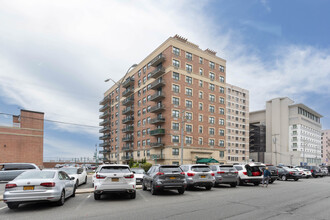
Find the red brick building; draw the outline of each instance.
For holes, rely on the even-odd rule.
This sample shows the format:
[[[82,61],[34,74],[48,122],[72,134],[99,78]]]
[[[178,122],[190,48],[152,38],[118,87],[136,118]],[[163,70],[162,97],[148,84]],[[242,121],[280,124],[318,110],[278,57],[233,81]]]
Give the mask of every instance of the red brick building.
[[[17,116],[13,116],[13,127],[4,126],[0,126],[0,163],[23,162],[30,163],[34,163],[39,166],[43,166],[43,144],[44,122],[44,113],[40,112],[31,111],[25,110],[21,110],[21,114]]]

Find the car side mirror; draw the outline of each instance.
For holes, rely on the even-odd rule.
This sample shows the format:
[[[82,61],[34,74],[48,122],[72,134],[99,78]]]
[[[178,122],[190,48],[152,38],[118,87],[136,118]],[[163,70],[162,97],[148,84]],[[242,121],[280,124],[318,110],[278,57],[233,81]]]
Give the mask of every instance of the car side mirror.
[[[74,177],[70,177],[70,180],[74,180],[75,178]]]

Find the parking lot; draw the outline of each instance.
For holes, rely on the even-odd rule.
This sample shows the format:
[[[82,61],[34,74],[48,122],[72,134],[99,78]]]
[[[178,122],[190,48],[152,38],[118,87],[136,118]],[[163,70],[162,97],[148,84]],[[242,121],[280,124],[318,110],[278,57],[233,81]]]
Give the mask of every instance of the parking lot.
[[[329,219],[330,211],[328,207],[330,203],[330,192],[329,190],[330,180],[329,176],[324,178],[310,179],[304,179],[297,181],[278,181],[266,188],[259,186],[241,186],[234,188],[224,186],[213,188],[210,192],[203,189],[198,189],[191,191],[186,191],[182,196],[175,191],[162,192],[160,195],[152,196],[149,191],[138,190],[136,199],[132,200],[125,196],[109,195],[102,197],[102,200],[95,201],[91,193],[83,194],[79,194],[74,198],[69,198],[62,208],[51,204],[31,204],[21,205],[19,209],[15,210],[9,210],[3,202],[0,203],[0,213],[1,219],[74,219],[78,218],[87,219],[102,219],[106,218],[117,219],[222,219]]]

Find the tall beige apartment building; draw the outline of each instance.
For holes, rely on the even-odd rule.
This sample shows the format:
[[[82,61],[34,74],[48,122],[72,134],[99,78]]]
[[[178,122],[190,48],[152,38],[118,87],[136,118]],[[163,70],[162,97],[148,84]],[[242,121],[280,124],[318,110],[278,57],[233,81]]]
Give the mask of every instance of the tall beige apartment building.
[[[140,160],[145,158],[149,163],[168,164],[180,164],[182,154],[184,164],[199,162],[202,159],[208,159],[212,158],[222,163],[226,163],[226,142],[225,138],[226,132],[226,119],[225,115],[226,109],[226,60],[216,56],[216,52],[209,49],[203,50],[197,45],[190,42],[178,35],[169,38],[144,59],[132,70],[126,76],[121,87],[115,85],[105,92],[104,99],[100,102],[101,108],[100,123],[103,143],[99,145],[104,148],[101,152],[104,157],[104,161],[116,163],[117,159],[117,140],[119,144],[119,163],[127,163],[131,160]],[[120,132],[116,129],[119,122]],[[181,151],[181,144],[183,144],[183,155]],[[120,118],[117,116],[120,109]]]
[[[321,136],[321,140],[322,150],[321,148],[322,163],[327,164],[327,165],[330,164],[330,129],[326,129],[328,130],[323,130]]]
[[[226,159],[228,164],[239,163],[244,163],[249,161],[249,91],[227,83],[226,87],[227,87],[226,123],[226,145],[227,157]]]

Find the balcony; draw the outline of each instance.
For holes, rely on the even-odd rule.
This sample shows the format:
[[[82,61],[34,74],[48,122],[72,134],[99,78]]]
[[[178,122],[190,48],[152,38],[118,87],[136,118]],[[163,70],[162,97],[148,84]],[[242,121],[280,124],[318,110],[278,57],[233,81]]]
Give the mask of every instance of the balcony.
[[[134,117],[133,116],[129,116],[125,118],[122,120],[123,125],[124,124],[130,123],[134,122]]]
[[[131,105],[134,103],[134,96],[131,96],[127,98],[121,103],[126,106]]]
[[[154,71],[151,72],[151,77],[153,78],[157,78],[163,74],[165,73],[165,68],[161,66],[157,67]]]
[[[100,121],[99,126],[103,126],[109,122],[109,120],[105,120],[101,122]]]
[[[134,87],[130,87],[128,88],[123,92],[122,96],[125,97],[126,97],[134,93]]]
[[[107,126],[99,130],[100,133],[104,133],[110,131],[110,127]]]
[[[134,150],[134,146],[131,144],[126,144],[128,145],[124,145],[122,148],[122,151],[133,151]]]
[[[165,135],[165,129],[163,128],[157,128],[159,129],[152,130],[150,131],[150,135],[157,136],[161,135]]]
[[[110,97],[108,96],[104,97],[99,103],[100,105],[104,105],[106,102],[110,100]]]
[[[122,132],[125,133],[130,133],[134,132],[134,126],[126,126],[123,130],[122,128]]]
[[[126,79],[122,84],[123,87],[126,88],[129,86],[134,85],[134,79],[130,77]]]
[[[129,160],[134,159],[133,156],[129,155],[125,155],[127,156],[122,156],[122,160]]]
[[[110,138],[110,134],[106,134],[104,135],[99,137],[100,140],[104,140]]]
[[[99,119],[103,119],[109,116],[110,116],[111,113],[108,111],[106,112],[104,112],[101,116],[100,114]]]
[[[110,146],[110,142],[106,142],[99,144],[99,147],[106,147]]]
[[[151,66],[156,67],[165,60],[165,57],[162,53],[160,54],[153,59],[150,63]]]
[[[131,107],[126,107],[122,112],[122,114],[126,115],[127,114],[134,113],[134,107],[129,106]]]
[[[165,81],[161,78],[160,78],[156,80],[152,83],[151,82],[151,87],[150,88],[154,90],[158,89],[159,88],[164,86],[165,85]]]
[[[152,154],[151,157],[152,159],[157,160],[155,159],[160,160],[164,160],[165,158],[165,154]]]
[[[112,152],[109,150],[102,150],[98,152],[100,153],[98,154],[104,154]]]
[[[156,142],[148,144],[153,148],[164,147],[164,143],[159,142]]]
[[[123,138],[122,137],[122,141],[127,142],[132,142],[134,138],[132,137],[134,136],[127,136]]]
[[[150,101],[158,101],[165,98],[165,94],[162,92],[157,91],[157,92],[150,97]]]
[[[163,123],[165,122],[165,118],[163,117],[157,117],[150,120],[151,125],[152,124],[156,124]]]
[[[103,112],[109,108],[110,108],[110,104],[106,103],[108,104],[106,104],[99,109],[100,112]]]
[[[163,111],[164,109],[165,111],[165,106],[162,104],[158,104],[158,105],[151,107],[150,110],[151,113],[158,113]]]

